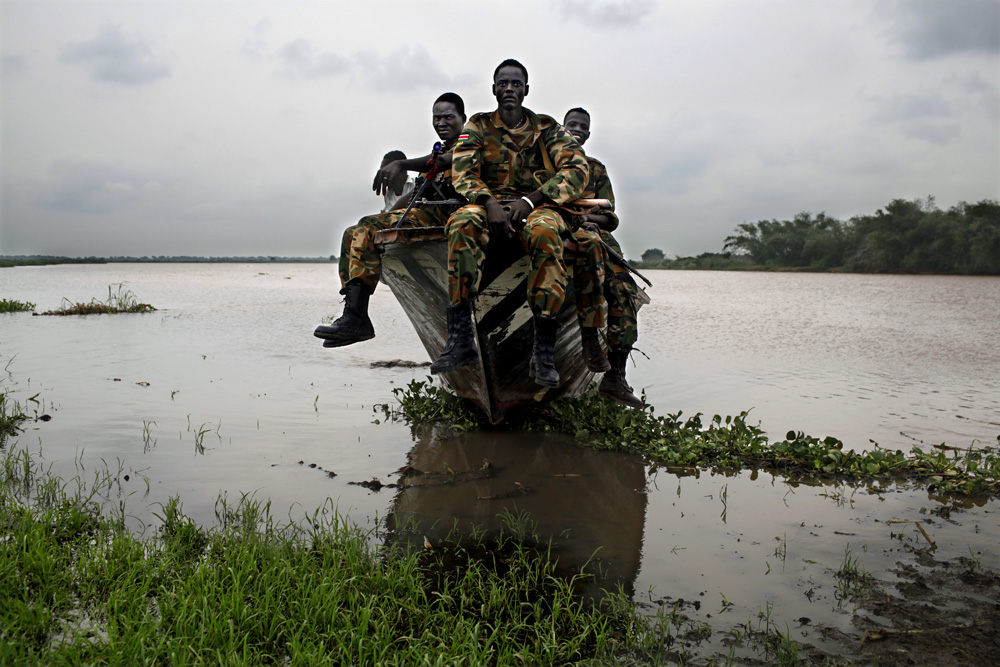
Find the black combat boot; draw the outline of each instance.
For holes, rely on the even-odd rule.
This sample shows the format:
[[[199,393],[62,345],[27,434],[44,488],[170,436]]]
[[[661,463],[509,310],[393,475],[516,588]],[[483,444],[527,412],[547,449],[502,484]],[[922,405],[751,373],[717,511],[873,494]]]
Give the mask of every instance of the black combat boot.
[[[346,285],[345,307],[342,316],[329,325],[319,325],[314,332],[314,336],[324,339],[323,347],[339,347],[371,339],[375,337],[374,327],[368,315],[369,298],[371,294],[367,287],[359,282],[352,281]]]
[[[447,316],[447,339],[445,347],[438,359],[431,365],[430,369],[433,374],[452,371],[471,365],[476,365],[480,363],[479,355],[475,343],[475,336],[471,316],[471,305],[468,301],[457,306],[448,306],[446,310]]]
[[[611,370],[606,372],[598,388],[599,395],[616,401],[629,407],[641,408],[643,404],[641,400],[634,395],[631,388],[625,383],[626,367],[630,350],[610,350],[609,359]]]
[[[580,327],[581,335],[583,357],[589,370],[593,372],[606,372],[611,370],[611,366],[602,348],[599,335],[599,330],[594,327]]]
[[[545,318],[537,315],[533,317],[534,331],[534,344],[529,371],[529,375],[538,385],[555,388],[559,386],[560,380],[554,361],[554,352],[556,335],[558,327],[558,320],[551,318]]]

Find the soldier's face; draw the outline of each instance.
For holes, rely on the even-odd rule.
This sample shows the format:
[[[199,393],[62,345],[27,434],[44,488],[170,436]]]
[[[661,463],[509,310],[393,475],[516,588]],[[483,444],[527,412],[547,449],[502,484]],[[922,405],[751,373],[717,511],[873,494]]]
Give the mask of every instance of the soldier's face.
[[[577,142],[582,146],[590,136],[590,118],[585,114],[575,111],[567,114],[564,123],[565,129],[576,138]]]
[[[465,118],[458,111],[454,103],[442,101],[434,104],[432,112],[432,123],[435,130],[439,137],[443,141],[448,141],[457,138],[463,126]]]
[[[508,66],[500,69],[497,73],[493,87],[493,93],[497,100],[499,107],[507,109],[517,109],[521,107],[524,98],[528,92],[528,86],[523,72],[518,67]]]

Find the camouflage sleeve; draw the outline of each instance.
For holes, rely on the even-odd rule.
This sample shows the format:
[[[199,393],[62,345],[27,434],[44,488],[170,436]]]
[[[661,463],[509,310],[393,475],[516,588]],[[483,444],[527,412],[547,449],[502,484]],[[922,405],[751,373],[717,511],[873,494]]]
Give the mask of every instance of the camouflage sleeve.
[[[557,172],[538,189],[555,204],[560,205],[566,204],[580,197],[584,191],[588,180],[589,168],[585,155],[573,137],[556,122],[542,129],[543,150],[547,149]]]
[[[615,200],[611,182],[604,165],[599,162],[591,165],[592,172],[591,178],[594,182],[594,197],[600,199],[607,199],[611,202],[612,210],[600,210],[601,213],[608,216],[612,221],[612,228],[617,229],[619,222],[618,217],[614,210],[615,204]]]
[[[480,170],[482,161],[481,151],[484,144],[483,134],[473,122],[469,122],[463,129],[458,141],[455,145],[452,166],[452,183],[456,192],[470,202],[476,202],[481,196],[492,196],[492,192],[482,179]]]

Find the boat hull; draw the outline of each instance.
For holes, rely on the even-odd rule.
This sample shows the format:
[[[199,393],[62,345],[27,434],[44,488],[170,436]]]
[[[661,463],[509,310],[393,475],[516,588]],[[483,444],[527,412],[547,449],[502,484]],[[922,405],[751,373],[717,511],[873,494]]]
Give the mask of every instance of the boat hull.
[[[559,325],[554,359],[562,382],[555,389],[538,386],[528,375],[533,341],[532,314],[526,300],[529,261],[517,241],[491,242],[482,271],[479,294],[471,307],[481,364],[438,375],[458,396],[474,401],[494,424],[501,422],[509,411],[530,404],[549,401],[562,396],[578,396],[587,390],[595,376],[585,365],[570,281],[564,306],[558,315]],[[431,359],[437,359],[443,351],[447,337],[445,312],[449,302],[447,286],[447,245],[443,227],[382,230],[376,234],[375,242],[382,255],[382,279],[397,298]]]

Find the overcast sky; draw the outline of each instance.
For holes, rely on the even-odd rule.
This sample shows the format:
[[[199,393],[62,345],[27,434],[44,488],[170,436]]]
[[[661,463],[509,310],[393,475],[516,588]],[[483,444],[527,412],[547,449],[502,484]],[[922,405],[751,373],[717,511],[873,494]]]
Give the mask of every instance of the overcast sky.
[[[381,155],[395,147],[411,155],[426,153],[435,139],[429,120],[433,98],[448,89],[462,95],[470,112],[496,108],[490,93],[492,71],[501,60],[513,56],[529,68],[528,108],[560,118],[570,106],[592,111],[592,136],[586,150],[606,163],[614,186],[622,225],[617,235],[631,258],[654,246],[671,256],[717,251],[738,223],[820,212],[842,219],[873,212],[895,198],[936,197],[939,207],[1000,197],[1000,0],[757,0],[751,1],[551,0],[545,3],[244,1],[0,2],[2,64],[0,254],[113,255],[255,255],[308,256],[336,254],[341,230],[381,205],[369,187]]]

